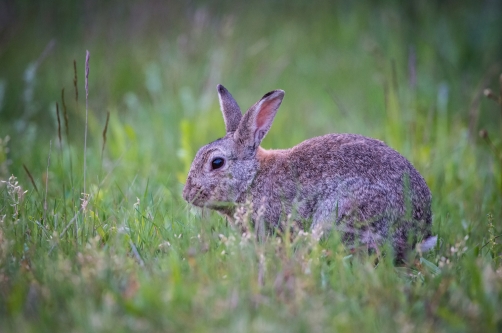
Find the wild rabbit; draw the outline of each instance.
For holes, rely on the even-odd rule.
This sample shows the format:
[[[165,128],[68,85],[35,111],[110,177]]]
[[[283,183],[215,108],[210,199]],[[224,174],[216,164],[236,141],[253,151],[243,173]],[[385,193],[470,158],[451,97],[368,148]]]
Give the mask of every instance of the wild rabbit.
[[[330,134],[309,139],[292,148],[283,150],[266,150],[260,147],[260,143],[268,132],[284,96],[284,90],[275,90],[267,93],[243,115],[236,101],[222,85],[218,85],[219,100],[226,128],[226,136],[208,144],[198,151],[191,166],[183,192],[184,199],[196,206],[209,208],[217,211],[232,221],[237,208],[250,201],[252,221],[258,226],[258,222],[265,225],[268,231],[284,227],[284,221],[291,215],[300,227],[303,221],[311,221],[311,232],[318,237],[333,228],[340,232],[343,241],[348,247],[363,246],[375,250],[386,240],[391,240],[397,258],[403,258],[407,250],[419,240],[424,240],[424,251],[437,239],[431,236],[431,193],[425,181],[407,159],[381,141],[355,134]]]

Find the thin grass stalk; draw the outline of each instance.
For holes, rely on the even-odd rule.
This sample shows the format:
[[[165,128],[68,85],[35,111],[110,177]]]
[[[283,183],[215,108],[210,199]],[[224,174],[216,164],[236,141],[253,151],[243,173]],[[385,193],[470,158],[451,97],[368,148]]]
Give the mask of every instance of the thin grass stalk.
[[[56,101],[56,108],[58,127],[58,135],[60,152],[60,156],[59,161],[61,169],[63,170],[63,152],[62,141],[61,128],[61,124],[59,108],[59,105]],[[63,202],[64,212],[66,209],[66,195],[65,182],[63,178],[62,185]]]
[[[110,112],[108,110],[104,129],[103,130],[102,135],[103,141],[101,153],[101,159],[99,176],[100,178],[102,174],[103,165],[103,163],[104,149],[106,144],[107,136],[108,125],[109,123]],[[98,196],[102,185],[104,183],[104,179],[103,179],[99,181],[98,189],[97,192],[96,197]]]
[[[87,192],[86,191],[86,160],[87,142],[88,120],[88,86],[89,66],[90,54],[88,50],[86,50],[85,71],[85,80],[86,102],[86,112],[85,123],[84,144],[84,179],[83,190],[84,196]]]
[[[47,206],[48,188],[49,170],[51,154],[52,146],[52,139],[50,142],[50,146],[47,164],[46,174],[45,191],[44,204],[43,208],[44,208],[43,220],[43,224],[45,224],[46,220]]]
[[[63,115],[65,124],[65,128],[67,140],[69,140],[69,124],[68,126],[69,121],[66,104],[65,101],[65,96],[64,91],[65,93],[64,87],[61,92],[62,103],[63,111]]]
[[[38,195],[39,193],[39,192],[33,177],[32,176],[30,172],[26,166],[27,165],[23,164],[23,167],[28,176],[30,180],[32,185],[37,193]]]
[[[75,58],[73,62],[74,68],[74,78],[73,83],[74,85],[75,97],[76,113],[79,114],[79,103],[78,98],[79,100],[78,84],[78,82],[77,67]],[[76,218],[70,221],[74,223],[74,227],[75,239],[77,242],[78,232],[78,225],[77,220]],[[81,209],[74,215],[78,215],[78,213],[83,209]],[[75,201],[73,201],[73,206],[75,206]],[[71,197],[74,199],[74,196]]]
[[[110,113],[108,110],[105,125],[105,126],[102,133],[102,138],[103,140],[101,154],[101,162],[100,171],[99,175],[101,176],[102,169],[103,165],[103,161],[104,151],[107,139],[107,133],[110,115]]]
[[[62,145],[61,128],[61,124],[59,108],[59,105],[56,101],[56,109],[58,128],[58,136],[59,142],[60,156],[59,161],[61,169],[63,169],[63,154]],[[63,179],[63,205],[67,204],[66,203],[65,192],[65,184]]]
[[[500,84],[499,91],[498,102],[500,109],[501,120],[500,127],[501,125],[500,134],[501,138],[502,136],[502,73],[499,77],[499,86]],[[499,154],[498,157],[499,161],[500,183],[500,189],[501,201],[502,199],[502,155]]]
[[[79,97],[78,86],[78,82],[77,67],[75,58],[73,62],[74,68],[74,78],[73,83],[74,85],[75,97],[76,113],[79,114],[79,103],[78,101]],[[73,206],[76,206],[75,201],[75,196],[72,196],[73,202]],[[74,189],[75,188],[72,182],[72,189]]]
[[[56,101],[56,111],[58,127],[58,138],[59,140],[60,148],[62,147],[61,130],[60,112],[59,111],[59,105]]]
[[[64,122],[65,124],[65,131],[67,143],[68,151],[68,155],[70,170],[70,185],[72,189],[73,187],[73,176],[72,169],[73,171],[72,163],[71,150],[69,144],[69,120],[66,103],[65,102],[65,89],[63,88],[61,92],[62,105]],[[77,89],[76,85],[74,89]],[[76,76],[76,71],[75,73],[75,78]]]

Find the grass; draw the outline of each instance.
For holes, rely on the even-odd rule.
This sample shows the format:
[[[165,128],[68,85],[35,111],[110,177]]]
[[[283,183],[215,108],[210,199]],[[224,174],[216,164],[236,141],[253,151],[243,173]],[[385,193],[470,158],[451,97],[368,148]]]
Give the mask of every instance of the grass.
[[[35,4],[22,1],[4,6],[9,15],[0,28],[0,180],[0,278],[0,331],[24,332],[57,331],[120,331],[373,332],[496,332],[502,330],[501,120],[500,105],[482,95],[487,87],[498,97],[502,57],[500,3],[467,1],[461,4],[385,1],[378,5],[348,2],[304,4],[300,1],[241,4],[222,1],[207,3],[117,2],[73,2],[50,0]],[[269,236],[263,243],[229,226],[219,215],[190,208],[181,197],[181,189],[196,149],[225,133],[216,93],[217,83],[225,84],[244,110],[266,92],[278,88],[286,90],[286,97],[263,147],[288,148],[306,139],[331,132],[354,132],[382,139],[409,159],[424,176],[433,194],[434,231],[442,242],[437,249],[396,268],[387,256],[375,266],[374,256],[351,258],[336,235],[319,244],[302,234],[283,239]],[[83,99],[85,71],[85,49],[90,51],[87,108]],[[84,171],[84,134],[87,125],[87,159]]]

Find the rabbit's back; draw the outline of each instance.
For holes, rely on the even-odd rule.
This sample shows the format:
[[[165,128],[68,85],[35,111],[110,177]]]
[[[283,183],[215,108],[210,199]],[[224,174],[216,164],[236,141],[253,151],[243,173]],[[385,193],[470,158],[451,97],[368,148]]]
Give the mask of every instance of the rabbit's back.
[[[283,198],[282,208],[288,210],[297,210],[300,217],[304,219],[312,219],[313,228],[337,225],[344,238],[351,242],[355,241],[375,245],[390,236],[397,247],[406,247],[409,233],[426,237],[430,236],[431,216],[430,206],[431,194],[424,180],[407,159],[381,141],[355,134],[331,134],[307,140],[288,150],[277,152],[264,159],[262,175],[259,188],[269,189],[271,197]],[[372,240],[365,241],[365,237]]]
[[[298,178],[301,183],[329,183],[335,180],[356,177],[362,177],[372,182],[380,184],[392,190],[402,190],[405,175],[409,178],[410,186],[419,195],[430,197],[430,192],[424,180],[407,159],[381,141],[355,134],[330,134],[323,136],[309,139],[292,148],[288,155],[289,162],[297,171]]]

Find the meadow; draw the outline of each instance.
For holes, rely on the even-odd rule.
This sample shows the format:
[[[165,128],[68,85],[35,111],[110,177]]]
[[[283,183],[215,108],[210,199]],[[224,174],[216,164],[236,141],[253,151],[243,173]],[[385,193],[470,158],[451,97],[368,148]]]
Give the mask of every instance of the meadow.
[[[391,1],[374,2],[272,1],[241,2],[223,1],[30,1],[0,1],[0,281],[0,332],[502,332],[502,25],[500,1]],[[440,240],[432,252],[413,254],[405,264],[395,266],[392,256],[350,255],[336,234],[318,243],[306,232],[258,240],[251,234],[243,234],[218,214],[189,207],[180,194],[197,148],[224,135],[224,125],[219,108],[216,87],[221,82],[245,110],[270,89],[285,89],[285,99],[262,146],[266,148],[288,148],[308,138],[333,132],[362,134],[382,140],[408,158],[426,179],[433,196],[433,231]]]

